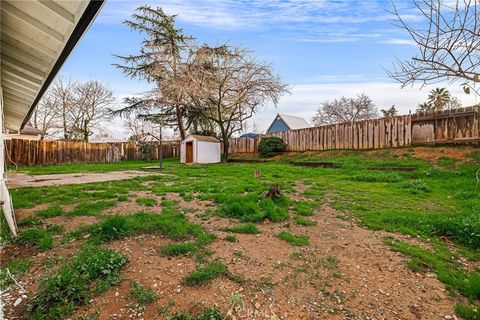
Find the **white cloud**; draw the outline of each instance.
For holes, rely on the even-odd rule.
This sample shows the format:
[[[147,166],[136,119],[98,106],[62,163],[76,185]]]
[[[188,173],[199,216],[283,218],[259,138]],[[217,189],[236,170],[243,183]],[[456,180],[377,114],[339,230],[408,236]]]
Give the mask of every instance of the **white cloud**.
[[[162,1],[149,1],[148,5],[161,7],[169,14],[177,14],[177,21],[200,27],[221,30],[256,30],[275,29],[279,35],[284,32],[298,31],[302,33],[301,41],[316,42],[339,42],[358,41],[370,38],[380,38],[396,29],[389,21],[393,16],[386,10],[390,8],[390,3],[382,0],[359,1],[355,2],[348,0],[332,1],[320,0],[177,0],[166,0]],[[107,4],[96,23],[118,23],[129,18],[137,6],[144,5],[144,1],[116,1]],[[353,30],[356,26],[360,26],[368,23],[368,33],[360,33]],[[405,7],[406,19],[415,19],[419,16],[411,14],[409,9]]]

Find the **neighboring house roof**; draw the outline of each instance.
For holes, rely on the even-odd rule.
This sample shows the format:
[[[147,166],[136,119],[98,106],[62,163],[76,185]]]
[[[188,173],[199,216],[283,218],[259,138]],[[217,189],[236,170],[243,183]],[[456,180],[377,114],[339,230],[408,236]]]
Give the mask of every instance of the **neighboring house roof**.
[[[1,18],[0,36],[2,41],[0,78],[4,104],[4,123],[6,127],[18,130],[26,126],[29,118],[39,100],[79,40],[99,11],[103,4],[103,0],[96,1],[90,0],[71,1],[67,0],[46,1],[40,0],[22,1],[0,0]]]
[[[250,132],[240,135],[240,138],[255,138],[259,135],[257,133]]]
[[[40,130],[41,129],[36,128],[29,124],[26,124],[22,130],[20,130],[20,134],[33,135],[40,135],[44,133]],[[11,134],[18,134],[18,130],[16,130],[8,129],[8,133]]]
[[[281,114],[277,114],[275,118],[272,122],[270,126],[268,127],[267,132],[268,132],[277,119],[279,119],[283,120],[285,124],[289,127],[290,130],[306,128],[311,127],[311,126],[304,118],[295,116]]]
[[[207,136],[191,134],[185,140],[191,137],[195,138],[197,140],[201,141],[214,142],[219,143],[220,141],[216,138],[211,136]]]

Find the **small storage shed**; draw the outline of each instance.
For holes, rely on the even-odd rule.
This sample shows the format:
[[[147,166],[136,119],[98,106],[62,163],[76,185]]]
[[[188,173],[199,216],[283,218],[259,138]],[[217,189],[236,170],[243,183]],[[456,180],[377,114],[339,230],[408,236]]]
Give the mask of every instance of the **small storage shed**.
[[[221,145],[220,141],[216,138],[211,136],[195,135],[192,134],[187,137],[181,142],[180,151],[180,157],[181,163],[198,163],[202,164],[209,163],[219,163],[221,160]]]

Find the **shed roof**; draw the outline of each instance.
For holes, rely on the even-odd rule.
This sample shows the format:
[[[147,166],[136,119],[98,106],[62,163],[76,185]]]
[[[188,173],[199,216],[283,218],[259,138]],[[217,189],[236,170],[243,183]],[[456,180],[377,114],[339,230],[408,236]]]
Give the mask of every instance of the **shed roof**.
[[[296,116],[287,115],[281,114],[277,114],[277,115],[268,128],[267,131],[271,128],[276,119],[278,118],[282,119],[289,128],[290,130],[306,128],[311,127],[311,126],[304,118]]]
[[[202,135],[190,134],[186,139],[190,138],[188,137],[193,137],[195,139],[200,141],[204,141],[211,142],[220,143],[220,142],[217,138],[210,136],[206,136]]]
[[[85,31],[93,20],[103,4],[103,1],[83,0],[72,1],[66,0],[37,0],[25,1],[4,0],[0,1],[1,18],[1,72],[0,77],[4,103],[4,118],[5,126],[17,130],[26,125],[29,117],[37,103]]]

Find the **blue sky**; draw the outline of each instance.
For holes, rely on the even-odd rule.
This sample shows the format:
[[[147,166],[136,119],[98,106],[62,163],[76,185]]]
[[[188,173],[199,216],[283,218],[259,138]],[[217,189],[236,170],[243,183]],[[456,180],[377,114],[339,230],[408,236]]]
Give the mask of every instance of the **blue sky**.
[[[148,88],[149,84],[127,78],[111,64],[116,62],[113,54],[125,55],[137,53],[142,35],[129,29],[121,22],[129,17],[139,5],[161,6],[169,14],[177,14],[178,26],[184,29],[185,33],[194,36],[199,43],[240,45],[252,49],[259,59],[272,62],[283,81],[293,86],[292,92],[281,99],[277,109],[270,107],[261,111],[250,122],[250,126],[255,122],[260,129],[266,129],[276,113],[281,113],[302,116],[310,120],[318,106],[323,101],[344,95],[351,96],[362,93],[369,95],[380,109],[395,104],[402,114],[415,109],[416,105],[424,101],[431,87],[400,89],[400,85],[389,79],[382,67],[389,68],[394,58],[409,58],[417,51],[404,31],[393,25],[392,16],[386,11],[392,8],[389,0],[368,0],[364,1],[344,0],[333,1],[319,0],[210,0],[117,1],[109,0],[104,6],[94,23],[82,39],[62,69],[60,75],[64,78],[83,80],[95,79],[103,81],[109,85],[119,99],[123,97],[140,93]],[[416,11],[410,7],[411,0],[397,0],[397,4],[406,19],[415,24],[422,23]],[[462,94],[460,86],[456,83],[448,89],[466,105],[474,103],[474,97]],[[109,123],[108,130],[117,135],[124,134],[120,119]]]

